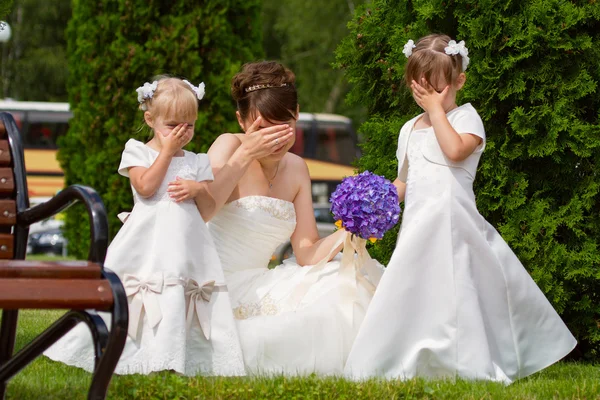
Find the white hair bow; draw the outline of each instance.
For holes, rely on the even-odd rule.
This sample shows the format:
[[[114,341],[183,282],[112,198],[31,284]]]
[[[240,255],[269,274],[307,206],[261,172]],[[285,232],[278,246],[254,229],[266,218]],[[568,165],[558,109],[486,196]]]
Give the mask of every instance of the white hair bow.
[[[453,55],[460,54],[462,58],[462,70],[465,71],[469,63],[468,50],[465,45],[465,43],[462,39],[458,44],[455,40],[450,40],[447,47],[445,47],[445,53],[448,55]]]
[[[137,88],[136,91],[138,94],[138,101],[141,105],[141,109],[146,112],[147,108],[145,100],[153,98],[154,93],[157,89],[158,81],[154,81],[151,83],[147,82],[142,86]],[[195,94],[198,100],[202,100],[204,96],[205,92],[205,86],[204,82],[200,83],[197,87],[195,86],[187,80],[182,81],[187,84]]]
[[[407,58],[411,56],[412,54],[412,49],[416,47],[416,46],[413,40],[411,39],[409,39],[407,43],[404,46],[403,51],[402,51]]]
[[[145,104],[144,104],[146,99],[152,99],[153,95],[157,88],[158,81],[154,81],[151,83],[147,82],[142,86],[137,88],[136,91],[138,94],[138,101],[141,105],[141,109],[145,111],[147,108]]]
[[[192,90],[195,93],[198,100],[202,100],[204,96],[205,92],[205,86],[204,82],[201,82],[198,86],[198,87],[195,86],[187,80],[184,79],[183,82],[185,82]]]

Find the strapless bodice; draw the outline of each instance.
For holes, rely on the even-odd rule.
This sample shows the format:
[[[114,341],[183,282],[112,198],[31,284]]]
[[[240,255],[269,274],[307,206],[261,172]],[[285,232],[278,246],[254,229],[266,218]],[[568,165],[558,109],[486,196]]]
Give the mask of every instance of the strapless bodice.
[[[263,196],[249,196],[234,201],[225,205],[209,223],[208,227],[214,241],[225,273],[230,273],[246,269],[267,268],[272,255],[276,248],[282,243],[288,240],[295,229],[296,223],[296,216],[293,203],[284,200]]]

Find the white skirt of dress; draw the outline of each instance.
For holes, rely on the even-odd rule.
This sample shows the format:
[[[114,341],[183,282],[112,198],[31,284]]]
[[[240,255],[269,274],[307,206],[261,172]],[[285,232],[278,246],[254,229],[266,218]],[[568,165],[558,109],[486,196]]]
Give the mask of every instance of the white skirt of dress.
[[[293,258],[270,270],[264,268],[248,269],[230,274],[226,278],[230,291],[246,366],[249,373],[264,375],[280,374],[291,375],[304,375],[312,373],[327,375],[341,375],[349,352],[372,296],[384,270],[383,266],[370,258],[364,247],[358,246],[359,253],[355,254],[349,235],[343,255],[339,255],[331,261],[303,267],[298,265]]]
[[[109,248],[105,264],[120,277],[128,294],[129,310],[129,333],[126,344],[115,372],[119,374],[147,374],[154,371],[172,370],[185,375],[245,375],[241,349],[219,258],[207,228],[193,201],[179,204],[171,201],[161,201],[150,205],[138,202]],[[87,326],[81,323],[44,353],[49,358],[92,371],[95,366],[91,335]],[[216,284],[209,300],[203,300],[200,292],[206,284]],[[110,329],[109,314],[101,313],[103,317]]]

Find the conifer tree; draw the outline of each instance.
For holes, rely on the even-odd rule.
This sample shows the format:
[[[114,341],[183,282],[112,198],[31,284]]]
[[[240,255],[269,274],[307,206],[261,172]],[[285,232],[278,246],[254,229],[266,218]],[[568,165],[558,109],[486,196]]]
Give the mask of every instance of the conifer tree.
[[[597,172],[600,166],[600,97],[598,93],[600,78],[600,6],[593,1],[531,0],[413,0],[375,0],[358,10],[349,25],[351,32],[337,49],[337,62],[354,88],[348,97],[349,102],[363,104],[369,109],[369,119],[360,129],[367,140],[358,166],[394,179],[397,167],[395,157],[398,132],[403,123],[420,112],[403,81],[403,71],[406,59],[401,50],[409,38],[415,40],[430,33],[445,33],[458,40],[465,40],[471,60],[467,73],[467,84],[459,94],[458,104],[471,102],[483,118],[487,135],[487,146],[476,179],[476,192],[479,210],[500,232],[553,304],[580,342],[579,351],[588,358],[600,357],[600,178]],[[386,262],[393,251],[396,237],[392,234],[374,249],[374,255]]]
[[[165,73],[183,77],[195,84],[206,82],[206,95],[201,102],[194,140],[186,149],[205,152],[215,138],[223,132],[239,130],[235,115],[235,106],[230,95],[230,80],[244,62],[253,61],[262,54],[261,39],[260,2],[256,0],[234,0],[226,2],[215,0],[192,1],[186,0],[109,0],[100,2],[75,0],[67,30],[69,72],[68,89],[70,106],[74,113],[68,133],[60,142],[59,160],[65,172],[67,184],[79,183],[89,185],[99,192],[108,211],[111,238],[122,225],[116,216],[120,211],[131,210],[133,205],[129,180],[116,173],[126,141],[133,137],[146,142],[149,138],[146,130],[140,129],[143,124],[143,114],[138,109],[136,89],[157,74]],[[87,220],[82,207],[73,207],[67,210],[66,232],[70,254],[83,258],[87,254],[88,230],[83,221]]]

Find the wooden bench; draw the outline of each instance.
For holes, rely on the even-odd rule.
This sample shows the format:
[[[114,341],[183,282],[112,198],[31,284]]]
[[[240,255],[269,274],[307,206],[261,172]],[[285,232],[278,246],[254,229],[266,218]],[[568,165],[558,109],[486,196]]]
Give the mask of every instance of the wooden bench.
[[[30,208],[29,203],[22,145],[18,129],[12,116],[7,113],[0,113],[0,307],[3,311],[0,329],[0,399],[4,399],[7,381],[80,322],[88,324],[94,340],[95,368],[87,399],[104,399],[112,376],[125,344],[128,324],[128,306],[125,291],[119,278],[112,272],[103,268],[108,242],[108,224],[105,208],[98,194],[91,188],[78,185],[70,186],[46,202]],[[90,218],[91,238],[88,261],[62,261],[54,262],[25,260],[29,226],[33,223],[43,220],[65,209],[76,201],[83,202]],[[19,309],[66,309],[71,310],[13,356]],[[97,311],[107,312],[112,314],[110,332]]]

